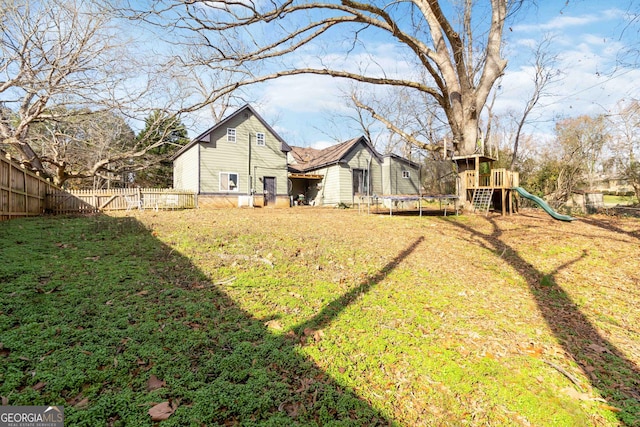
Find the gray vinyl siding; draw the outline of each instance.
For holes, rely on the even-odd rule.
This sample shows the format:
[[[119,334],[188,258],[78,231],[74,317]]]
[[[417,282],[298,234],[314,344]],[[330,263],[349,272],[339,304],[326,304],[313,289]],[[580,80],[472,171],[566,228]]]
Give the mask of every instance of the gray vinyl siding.
[[[313,172],[325,176],[321,183],[322,187],[318,193],[319,205],[336,205],[340,203],[351,203],[350,184],[351,186],[351,172],[348,166],[338,164]],[[344,182],[348,182],[349,192],[344,191]]]
[[[263,187],[260,178],[267,176],[276,178],[277,191],[278,195],[287,195],[287,178],[286,155],[281,150],[281,142],[267,130],[257,118],[248,112],[239,115],[221,127],[213,130],[209,136],[210,143],[201,143],[200,167],[201,171],[200,192],[207,194],[233,194],[245,195],[250,193],[254,183],[257,194],[262,193]],[[238,191],[220,191],[220,172],[234,173],[238,175]],[[236,143],[227,141],[227,128],[236,128]],[[265,146],[256,146],[256,132],[265,133]],[[251,150],[251,158],[248,156]]]
[[[255,116],[251,116],[250,120],[246,121],[242,134],[237,137],[248,145],[250,135],[251,151],[251,175],[255,175],[254,180],[255,191],[260,194],[263,190],[263,182],[260,180],[264,177],[276,177],[276,189],[277,195],[284,196],[288,195],[288,183],[287,160],[286,153],[281,151],[281,142],[276,139],[262,124]],[[265,146],[258,146],[256,134],[260,132],[265,134]]]
[[[388,195],[412,195],[420,193],[419,174],[419,169],[406,162],[393,157],[387,156],[383,162],[383,184],[384,182],[383,194]],[[409,171],[410,178],[402,178],[403,171]]]
[[[357,169],[368,170],[370,175],[370,187],[369,195],[380,194],[382,178],[381,166],[377,158],[363,145],[359,144],[349,157],[346,160],[350,170]],[[353,203],[353,179],[351,173],[349,177],[342,185],[341,191],[343,198],[348,198],[348,202],[344,203]]]
[[[359,144],[343,162],[322,169],[314,170],[313,173],[324,176],[317,194],[314,193],[316,203],[327,206],[336,205],[340,203],[350,204],[354,203],[353,184],[353,169],[369,170],[371,186],[370,195],[379,194],[382,189],[382,173],[381,166],[378,160],[364,145]]]
[[[177,189],[188,190],[198,192],[198,156],[199,144],[196,144],[190,149],[186,151],[176,159],[173,161],[173,187]]]

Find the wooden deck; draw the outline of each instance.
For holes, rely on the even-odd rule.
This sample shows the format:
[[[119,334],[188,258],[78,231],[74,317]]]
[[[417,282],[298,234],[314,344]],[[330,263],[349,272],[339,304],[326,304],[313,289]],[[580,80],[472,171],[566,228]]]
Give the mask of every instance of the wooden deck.
[[[519,186],[519,173],[500,168],[501,169],[493,169],[487,174],[480,174],[473,170],[469,170],[462,172],[463,176],[463,182],[466,186],[467,200],[472,200],[474,192],[481,189],[491,189],[491,197],[494,206],[501,210],[503,215],[514,213],[513,193],[512,189]]]
[[[510,189],[519,186],[519,173],[510,171],[503,168],[501,169],[492,169],[489,174],[477,174],[476,171],[470,170],[463,172],[464,176],[464,181],[468,190],[482,188],[505,189]]]

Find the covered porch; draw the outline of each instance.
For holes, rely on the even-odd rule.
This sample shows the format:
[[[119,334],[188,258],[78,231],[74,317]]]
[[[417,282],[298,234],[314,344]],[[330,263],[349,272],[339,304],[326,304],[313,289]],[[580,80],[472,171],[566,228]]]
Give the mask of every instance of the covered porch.
[[[289,186],[289,192],[291,200],[291,206],[312,205],[322,205],[321,195],[320,191],[324,177],[322,174],[300,173],[295,173],[291,172],[288,174]]]

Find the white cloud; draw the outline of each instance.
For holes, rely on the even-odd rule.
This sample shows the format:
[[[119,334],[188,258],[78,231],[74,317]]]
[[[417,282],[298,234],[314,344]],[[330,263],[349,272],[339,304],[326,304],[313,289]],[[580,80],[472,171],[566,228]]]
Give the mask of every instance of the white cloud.
[[[615,36],[624,18],[624,13],[617,9],[606,9],[595,11],[596,7],[585,2],[584,6],[590,13],[571,16],[569,10],[565,10],[563,15],[555,17],[540,25],[536,24],[515,26],[509,35],[512,39],[507,46],[509,66],[502,81],[502,89],[494,111],[503,115],[509,110],[521,112],[531,95],[533,88],[532,49],[532,39],[529,32],[535,30],[538,35],[547,31],[553,32],[550,55],[557,55],[555,68],[562,73],[562,80],[548,88],[549,95],[542,99],[534,114],[537,123],[531,123],[527,132],[534,132],[546,135],[552,134],[555,120],[562,117],[574,117],[584,114],[595,115],[609,112],[620,99],[640,96],[640,71],[632,68],[622,68],[617,57],[625,47],[623,40]],[[559,13],[556,9],[550,13]]]
[[[529,32],[533,31],[538,32],[555,32],[564,31],[568,29],[593,24],[602,18],[598,15],[567,16],[563,15],[552,19],[545,23],[525,24],[517,25],[513,26],[513,32]]]
[[[312,148],[319,149],[324,149],[336,144],[336,141],[330,140],[319,140],[310,145]]]
[[[328,140],[327,136],[337,138],[350,138],[357,135],[345,124],[344,129],[338,129],[335,122],[327,123],[341,114],[347,115],[353,111],[351,103],[346,97],[352,82],[346,79],[335,78],[311,74],[279,78],[268,82],[260,86],[260,97],[265,105],[264,111],[267,116],[276,114],[282,118],[277,131],[292,145],[303,145],[321,148],[335,144],[336,140]],[[406,78],[415,72],[415,67],[405,60],[397,60],[402,56],[396,45],[385,43],[370,43],[367,51],[353,52],[349,54],[339,53],[325,53],[320,56],[320,50],[309,46],[296,58],[295,67],[328,68],[379,77]],[[381,87],[371,87],[369,91],[380,91]],[[291,117],[298,118],[291,121]]]
[[[337,110],[344,109],[344,102],[341,97],[339,80],[325,76],[309,75],[297,75],[299,76],[284,77],[268,82],[261,91],[263,100],[267,105],[267,111],[295,111],[301,113],[317,113],[327,109]]]

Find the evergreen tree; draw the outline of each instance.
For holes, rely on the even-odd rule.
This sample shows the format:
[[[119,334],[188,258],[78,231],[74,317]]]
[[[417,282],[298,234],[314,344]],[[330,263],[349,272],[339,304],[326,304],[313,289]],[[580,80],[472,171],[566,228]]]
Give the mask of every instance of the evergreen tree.
[[[159,110],[154,110],[145,120],[145,127],[136,137],[138,144],[145,146],[158,145],[147,152],[147,159],[149,166],[135,173],[134,183],[142,187],[171,187],[173,182],[171,156],[177,152],[180,148],[189,142],[187,130],[178,117]]]

